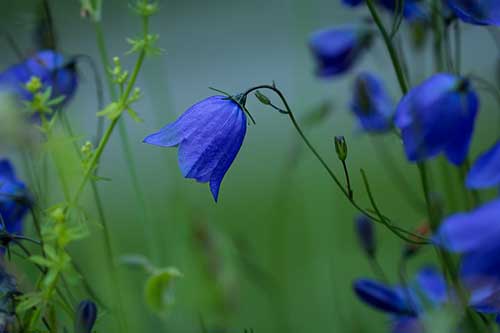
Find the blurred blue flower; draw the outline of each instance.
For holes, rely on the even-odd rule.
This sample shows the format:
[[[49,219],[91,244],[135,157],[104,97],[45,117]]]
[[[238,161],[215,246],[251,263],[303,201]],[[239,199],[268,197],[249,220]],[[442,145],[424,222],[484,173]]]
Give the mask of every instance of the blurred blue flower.
[[[51,98],[56,98],[62,96],[66,96],[59,106],[61,106],[70,100],[74,94],[78,83],[75,62],[64,63],[64,59],[62,55],[56,52],[49,50],[45,50],[37,53],[23,62],[11,66],[0,74],[0,89],[16,94],[21,100],[28,101],[32,100],[33,96],[30,92],[26,90],[25,86],[33,76],[40,78],[43,86],[41,91],[45,91],[49,87],[53,88]]]
[[[365,25],[352,25],[325,29],[314,32],[310,37],[309,44],[317,63],[317,74],[321,77],[332,77],[340,75],[346,72],[355,64],[370,45],[374,33]]]
[[[348,6],[353,7],[360,5],[360,4],[364,3],[364,0],[342,0],[342,2],[343,4]]]
[[[498,241],[500,237],[500,199],[496,199],[482,206],[471,212],[454,214],[443,221],[434,239],[435,243],[450,251],[462,254],[460,266],[460,279],[470,294],[469,304],[479,312],[500,314],[500,255],[500,245]]]
[[[373,222],[367,217],[364,215],[359,215],[355,220],[355,228],[358,239],[361,247],[364,251],[369,257],[374,257],[376,252],[376,247]]]
[[[494,146],[480,156],[475,162],[468,174],[466,180],[466,184],[468,188],[477,189],[493,187],[500,185],[500,139]]]
[[[403,9],[402,13],[404,18],[411,22],[416,21],[424,21],[429,19],[430,17],[429,13],[422,4],[415,0],[406,0],[403,2]],[[392,13],[396,12],[398,4],[396,0],[376,0],[380,5]]]
[[[353,97],[350,104],[351,110],[357,117],[360,125],[362,129],[368,132],[384,132],[390,129],[392,125],[391,116],[395,107],[381,80],[374,75],[369,73],[360,73],[355,80]]]
[[[420,21],[429,19],[429,14],[425,7],[420,4],[419,1],[413,0],[406,0],[403,2],[403,17],[409,21]],[[375,2],[380,5],[385,9],[392,13],[396,12],[397,4],[396,0],[376,0]],[[355,7],[360,5],[366,1],[363,0],[342,0],[343,4],[351,7]]]
[[[97,318],[97,308],[96,304],[92,301],[88,300],[85,300],[80,302],[76,312],[75,329],[75,333],[91,333],[94,325]]]
[[[450,8],[459,18],[465,22],[477,25],[493,25],[500,26],[500,1],[496,0],[447,0],[447,3]]]
[[[461,165],[467,155],[474,127],[479,105],[478,96],[466,79],[449,74],[440,73],[434,75],[412,90],[404,97],[396,108],[395,125],[401,130],[404,147],[408,160],[413,162],[426,160],[444,152],[450,162],[456,165]]]
[[[217,202],[220,185],[225,175],[239,151],[245,137],[247,124],[246,116],[240,105],[230,98],[225,96],[211,96],[192,106],[180,116],[177,120],[145,138],[144,142],[149,144],[166,147],[179,146],[178,159],[181,172],[185,178],[192,178],[202,183],[210,182],[210,188],[215,201]],[[244,100],[239,102],[244,105]]]
[[[7,231],[14,234],[22,234],[23,228],[23,220],[30,207],[31,199],[25,184],[16,177],[14,169],[11,163],[6,159],[0,159],[0,214]]]
[[[434,307],[440,306],[447,298],[447,293],[446,282],[440,273],[433,267],[427,266],[419,270],[411,286],[389,286],[373,280],[367,279],[360,279],[354,282],[354,289],[358,297],[364,302],[376,309],[391,315],[391,331],[394,333],[417,333],[424,332],[424,327],[421,321],[421,317],[425,314],[423,305]]]

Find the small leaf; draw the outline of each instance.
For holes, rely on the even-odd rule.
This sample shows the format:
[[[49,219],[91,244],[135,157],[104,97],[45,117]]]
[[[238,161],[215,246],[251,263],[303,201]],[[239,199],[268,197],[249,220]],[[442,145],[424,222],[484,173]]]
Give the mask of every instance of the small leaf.
[[[30,259],[31,261],[40,266],[49,267],[52,265],[52,262],[41,256],[31,256]]]
[[[23,295],[20,299],[20,302],[18,303],[16,308],[16,312],[21,313],[25,312],[35,307],[41,303],[43,299],[39,293],[30,293],[32,294],[27,294]]]

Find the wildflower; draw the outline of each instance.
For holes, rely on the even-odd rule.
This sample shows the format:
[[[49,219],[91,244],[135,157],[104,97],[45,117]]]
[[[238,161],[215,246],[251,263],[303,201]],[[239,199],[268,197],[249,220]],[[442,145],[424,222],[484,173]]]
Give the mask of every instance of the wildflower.
[[[311,36],[309,42],[310,47],[316,59],[318,67],[317,72],[320,77],[332,77],[337,76],[346,72],[355,64],[370,45],[374,33],[367,27],[363,25],[352,25],[326,29],[314,32]]]
[[[413,21],[426,20],[429,18],[429,15],[423,7],[417,1],[413,0],[406,0],[402,2],[403,6],[402,13],[404,18],[411,22]],[[384,8],[392,13],[395,13],[397,8],[397,4],[396,0],[377,0],[376,2]],[[342,3],[350,7],[355,7],[360,5],[366,1],[363,0],[342,0]]]
[[[500,184],[500,139],[494,146],[480,156],[476,161],[467,175],[466,182],[467,187],[475,189],[486,188],[497,186]]]
[[[401,101],[396,109],[395,124],[401,130],[404,147],[407,157],[412,162],[425,160],[433,157],[440,153],[444,152],[450,162],[456,165],[460,165],[467,155],[479,105],[478,96],[466,79],[449,74],[440,73],[434,75],[410,91]]]
[[[383,132],[388,130],[392,127],[391,116],[394,110],[394,105],[381,80],[375,76],[369,73],[360,73],[355,80],[353,97],[350,104],[351,111],[355,114],[358,119],[361,128],[368,132]]]
[[[76,314],[75,327],[75,333],[91,333],[94,325],[97,318],[97,308],[96,304],[92,301],[88,300],[80,301]]]
[[[417,272],[415,279],[409,286],[389,286],[373,280],[367,279],[359,279],[354,282],[354,290],[359,298],[364,302],[376,309],[391,315],[391,332],[396,333],[421,333],[425,332],[423,319],[427,308],[437,308],[443,304],[447,299],[448,294],[445,280],[439,272],[433,267],[429,266],[425,266]]]
[[[471,24],[480,25],[493,25],[500,26],[500,2],[497,0],[447,0],[447,3],[451,10],[463,21]]]
[[[376,248],[374,234],[374,227],[373,223],[369,218],[364,215],[359,215],[355,220],[355,228],[359,243],[361,247],[369,257],[375,257]]]
[[[0,220],[3,224],[9,233],[18,234],[22,234],[23,226],[23,219],[28,211],[30,206],[30,199],[27,188],[23,182],[17,179],[12,164],[6,159],[0,159],[0,215],[2,219]]]
[[[0,74],[0,88],[4,90],[16,94],[22,101],[31,101],[33,98],[33,92],[27,89],[26,85],[35,77],[39,79],[42,85],[39,89],[43,93],[47,88],[52,87],[51,100],[61,96],[65,97],[60,106],[67,102],[74,94],[78,83],[76,70],[74,60],[65,65],[63,55],[50,50],[45,50],[39,52],[32,57],[20,63],[13,65]]]
[[[202,183],[209,182],[213,198],[217,202],[221,183],[226,173],[233,162],[242,145],[246,132],[247,123],[246,116],[240,105],[244,103],[244,96],[234,97],[240,104],[231,98],[224,96],[211,96],[192,106],[174,122],[166,126],[157,132],[145,137],[144,142],[149,144],[166,147],[178,147],[178,160],[182,175],[186,178],[192,178]]]
[[[495,199],[471,212],[455,214],[444,220],[434,239],[435,243],[448,250],[462,254],[460,265],[460,278],[471,295],[469,303],[479,312],[488,313],[500,313],[500,302],[497,301],[500,294],[500,259],[498,255],[500,248],[498,241],[500,234],[500,199]]]

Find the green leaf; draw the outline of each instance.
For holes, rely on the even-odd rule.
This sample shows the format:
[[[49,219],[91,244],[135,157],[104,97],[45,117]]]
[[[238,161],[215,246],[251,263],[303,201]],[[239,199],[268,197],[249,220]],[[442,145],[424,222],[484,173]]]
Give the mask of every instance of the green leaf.
[[[30,259],[31,261],[40,266],[49,267],[52,265],[52,262],[41,256],[31,256]]]
[[[131,108],[129,107],[127,110],[127,112],[135,122],[143,122],[142,118],[139,117],[136,111],[135,111]]]
[[[16,310],[17,313],[22,313],[35,307],[40,304],[43,300],[41,294],[37,293],[29,293],[31,294],[26,294],[21,297],[20,301],[17,305]]]
[[[174,304],[173,287],[175,279],[182,276],[182,275],[176,268],[170,267],[158,271],[149,277],[145,285],[145,299],[147,304],[151,310],[160,315],[165,314],[170,308]]]
[[[96,114],[99,116],[105,116],[109,118],[111,120],[115,119],[120,115],[122,111],[120,105],[116,102],[112,102],[101,111]]]

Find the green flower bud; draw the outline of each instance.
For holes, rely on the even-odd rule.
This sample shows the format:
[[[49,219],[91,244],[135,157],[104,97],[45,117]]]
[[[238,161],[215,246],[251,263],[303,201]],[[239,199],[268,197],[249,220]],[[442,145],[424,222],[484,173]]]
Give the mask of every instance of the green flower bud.
[[[346,141],[344,137],[342,136],[336,136],[334,140],[336,152],[339,159],[339,160],[344,161],[346,160],[348,152],[348,149]]]
[[[40,78],[36,76],[32,76],[25,86],[28,91],[33,94],[39,92],[42,87],[42,84]]]
[[[270,99],[259,91],[257,91],[255,92],[255,96],[262,104],[266,105],[270,105],[271,103]]]

